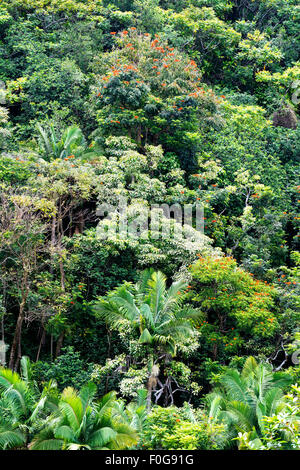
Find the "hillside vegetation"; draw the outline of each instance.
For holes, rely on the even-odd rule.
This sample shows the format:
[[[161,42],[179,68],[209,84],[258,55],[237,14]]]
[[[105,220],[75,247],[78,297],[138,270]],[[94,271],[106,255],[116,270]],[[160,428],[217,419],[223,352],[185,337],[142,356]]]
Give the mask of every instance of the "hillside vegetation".
[[[298,0],[0,0],[0,364],[0,449],[68,450],[95,449],[254,449],[300,449],[300,356],[299,273],[300,61],[300,9]],[[190,211],[189,223],[182,229],[182,211]]]

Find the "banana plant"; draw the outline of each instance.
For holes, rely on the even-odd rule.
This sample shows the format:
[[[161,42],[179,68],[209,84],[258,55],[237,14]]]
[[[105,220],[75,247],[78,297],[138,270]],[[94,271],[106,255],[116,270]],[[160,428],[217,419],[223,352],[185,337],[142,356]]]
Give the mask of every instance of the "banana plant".
[[[67,159],[71,157],[78,157],[86,151],[86,141],[80,128],[76,126],[70,126],[65,130],[60,138],[58,137],[53,125],[50,124],[48,129],[43,128],[39,123],[37,127],[39,134],[41,145],[47,160],[58,159]]]

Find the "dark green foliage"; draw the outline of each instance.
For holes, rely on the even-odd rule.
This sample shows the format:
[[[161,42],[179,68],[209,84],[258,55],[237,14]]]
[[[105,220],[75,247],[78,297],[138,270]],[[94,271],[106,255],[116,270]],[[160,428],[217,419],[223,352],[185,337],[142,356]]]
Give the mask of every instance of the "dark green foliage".
[[[42,361],[38,362],[33,365],[33,378],[40,383],[44,383],[51,380],[56,382],[60,391],[67,387],[76,387],[80,388],[85,385],[90,381],[91,375],[92,365],[87,364],[80,358],[80,354],[74,351],[73,347],[62,348],[62,354],[56,360],[51,363],[43,362]]]

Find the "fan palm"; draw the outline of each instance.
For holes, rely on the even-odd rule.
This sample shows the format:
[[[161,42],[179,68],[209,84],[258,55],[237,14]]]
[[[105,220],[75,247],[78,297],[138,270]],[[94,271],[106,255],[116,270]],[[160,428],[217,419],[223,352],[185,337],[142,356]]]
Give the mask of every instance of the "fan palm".
[[[0,405],[0,449],[6,449],[26,446],[32,433],[41,425],[41,416],[55,408],[55,399],[49,392],[56,386],[51,381],[43,390],[41,394],[31,380],[31,368],[29,360],[24,356],[21,361],[21,367],[22,379],[18,373],[14,372],[10,369],[0,368],[0,390],[1,394]]]
[[[132,446],[137,443],[136,433],[122,418],[116,411],[114,407],[116,399],[114,391],[106,395],[101,400],[96,403],[94,399],[96,388],[95,384],[89,383],[81,389],[79,393],[70,387],[66,388],[63,392],[58,407],[58,411],[54,413],[45,424],[45,428],[34,439],[30,445],[30,449],[35,450],[92,450],[115,449],[124,449]]]
[[[99,317],[115,328],[119,327],[127,320],[139,336],[139,342],[150,345],[154,351],[159,350],[164,353],[175,355],[179,343],[191,337],[195,332],[193,321],[199,317],[199,312],[180,308],[183,291],[187,286],[187,282],[182,279],[175,282],[168,288],[165,275],[161,271],[145,270],[142,274],[139,282],[134,286],[126,284],[119,287],[105,298],[100,299],[95,306],[95,310]]]
[[[255,431],[259,436],[264,425],[263,416],[273,416],[284,408],[285,404],[283,397],[283,388],[291,382],[287,374],[276,372],[272,372],[271,366],[264,364],[258,364],[253,357],[249,357],[246,361],[243,369],[241,373],[234,369],[229,370],[220,378],[220,386],[212,393],[208,395],[207,400],[209,404],[210,416],[213,420],[226,422],[228,429],[228,435],[231,440],[239,432],[248,432]]]

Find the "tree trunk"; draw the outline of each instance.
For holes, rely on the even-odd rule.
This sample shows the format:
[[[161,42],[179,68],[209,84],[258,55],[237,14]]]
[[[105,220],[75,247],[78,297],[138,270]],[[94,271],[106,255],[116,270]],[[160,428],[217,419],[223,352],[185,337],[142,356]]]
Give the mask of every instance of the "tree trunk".
[[[54,247],[56,243],[56,218],[54,215],[52,219],[51,234],[51,243],[52,247]]]
[[[60,252],[60,259],[59,263],[61,282],[61,288],[64,293],[65,291],[65,274],[64,269],[63,262],[61,257],[62,245],[61,241],[64,234],[63,229],[62,218],[61,207],[61,203],[59,204],[58,219],[58,245]],[[57,358],[60,354],[65,334],[65,331],[62,331],[59,336],[56,347],[55,357]]]
[[[141,144],[141,140],[142,140],[141,136],[142,132],[141,126],[139,126],[137,130],[137,141],[140,146]]]
[[[146,402],[147,404],[147,411],[150,412],[152,399],[152,387],[151,378],[149,378],[147,385],[147,398]]]
[[[42,327],[43,329],[42,336],[41,334],[41,339],[40,341],[38,350],[36,358],[36,362],[38,362],[41,350],[42,344],[44,343],[45,337],[45,331],[44,327]]]
[[[24,311],[27,298],[28,294],[28,288],[26,285],[26,289],[23,295],[19,310],[19,313],[15,330],[15,332],[11,348],[9,363],[9,368],[13,370],[15,370],[16,364],[16,360],[17,348],[18,350],[18,355],[19,357],[21,353],[21,343],[22,327],[24,319],[24,315],[25,313]]]
[[[50,350],[51,362],[53,359],[53,336],[51,333],[50,344]]]
[[[51,260],[52,262],[54,251],[54,250],[56,243],[56,217],[54,216],[52,217],[51,232]],[[53,264],[51,261],[50,270],[50,274],[53,274]]]
[[[55,358],[57,358],[60,354],[63,343],[64,338],[65,334],[65,331],[62,331],[59,336],[56,347]]]
[[[147,387],[147,410],[150,411],[151,407],[152,395],[152,391],[154,387],[156,387],[158,379],[159,371],[159,367],[155,365],[152,366],[152,369],[148,380]],[[153,363],[153,357],[151,360],[153,365]]]

